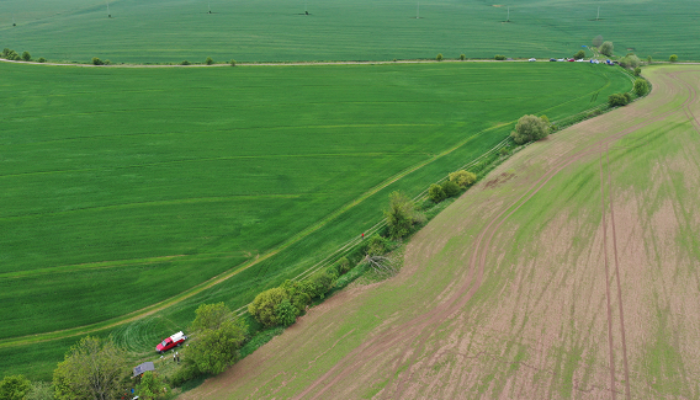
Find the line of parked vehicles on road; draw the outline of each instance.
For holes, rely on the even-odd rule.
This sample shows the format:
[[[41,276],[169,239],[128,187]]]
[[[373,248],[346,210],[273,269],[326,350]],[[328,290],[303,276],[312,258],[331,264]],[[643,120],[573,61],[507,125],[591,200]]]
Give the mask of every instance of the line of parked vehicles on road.
[[[586,59],[562,58],[559,59],[551,58],[548,60],[551,62],[587,62],[593,64],[600,64],[602,63],[608,65],[615,65],[620,63],[613,61],[609,59],[603,61],[596,59],[584,60]],[[531,58],[527,61],[534,62],[538,60],[534,58]]]

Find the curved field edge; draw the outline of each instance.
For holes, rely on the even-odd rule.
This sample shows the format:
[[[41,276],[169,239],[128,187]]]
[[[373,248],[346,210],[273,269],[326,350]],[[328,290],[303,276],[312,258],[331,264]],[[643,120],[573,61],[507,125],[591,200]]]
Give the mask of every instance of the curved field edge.
[[[64,343],[66,337],[81,335],[98,332],[104,334],[108,328],[112,328],[118,325],[122,326],[126,322],[135,322],[149,316],[147,324],[139,321],[139,326],[146,326],[148,330],[145,336],[141,338],[136,350],[142,352],[151,348],[149,340],[156,340],[163,331],[169,329],[157,324],[153,325],[153,320],[165,320],[168,327],[182,326],[181,320],[185,323],[191,318],[191,312],[201,301],[213,301],[230,299],[219,283],[224,282],[227,278],[247,270],[243,269],[235,269],[225,274],[219,276],[186,292],[157,304],[135,312],[127,316],[113,320],[60,332],[52,332],[42,335],[34,335],[21,338],[18,343],[14,338],[3,342],[5,348],[23,343],[24,347],[32,347],[32,352],[42,352],[55,345],[49,342],[45,343],[38,343],[45,340],[49,340]],[[447,156],[451,157],[450,163],[460,162],[460,165],[464,162],[464,153],[460,147],[473,139],[466,139],[451,148],[438,154],[433,158],[409,168],[398,174],[395,178],[407,176],[413,180],[409,186],[402,187],[423,189],[426,183],[420,179],[416,180],[415,167],[422,168],[428,167],[433,168],[430,173],[440,176],[449,171],[450,167],[441,166],[435,169],[431,162],[436,159]],[[374,188],[359,198],[360,202],[355,199],[341,208],[341,213],[360,204],[365,208],[370,208],[372,213],[378,214],[379,208],[374,204],[367,204],[361,201],[371,194],[385,198],[386,194],[398,186],[391,186],[396,179],[390,178],[384,183]],[[269,257],[277,253],[273,248],[270,253],[263,253],[257,261],[249,262],[249,266],[267,263],[266,268],[268,268],[275,257]],[[309,228],[312,232],[321,227],[325,235],[330,228],[326,223],[340,214],[334,214],[327,219]],[[25,370],[32,370],[27,357],[20,357],[21,361],[14,363],[12,359],[17,360],[13,357],[3,357],[6,361],[16,365],[20,363],[24,364]],[[501,132],[501,135],[507,134],[508,124],[512,125],[513,121],[486,129],[484,132],[494,129]],[[540,110],[540,112],[549,112],[570,102],[576,101],[577,97],[569,98],[556,107]],[[49,357],[36,357],[42,359],[41,363],[47,363],[50,358],[58,356],[62,351],[58,349],[52,349],[53,355]],[[293,237],[282,247],[294,244],[295,246],[308,245],[300,242]],[[591,93],[584,93],[577,98],[589,99]],[[140,259],[133,261],[149,263],[155,259]],[[268,285],[273,285],[285,276],[269,282]],[[323,248],[318,254],[327,254],[327,249]],[[88,267],[82,265],[76,266],[77,270]],[[297,257],[290,253],[286,259]],[[12,353],[17,355],[19,349],[13,349]],[[105,265],[96,264],[96,268],[101,268]],[[302,235],[306,235],[307,231],[302,231]],[[295,274],[304,269],[297,269]],[[310,261],[321,258],[321,255]],[[163,313],[167,307],[169,312]],[[454,153],[458,148],[460,152]],[[610,84],[609,80],[606,86]]]
[[[693,398],[699,394],[694,383],[700,376],[694,344],[700,335],[697,321],[700,218],[692,211],[700,198],[700,138],[699,67],[657,67],[644,70],[654,87],[652,94],[634,104],[574,126],[518,153],[428,224],[408,245],[402,272],[396,278],[379,284],[347,290],[310,313],[255,354],[180,399],[305,398],[457,398],[468,392],[470,398],[604,398],[677,397]]]

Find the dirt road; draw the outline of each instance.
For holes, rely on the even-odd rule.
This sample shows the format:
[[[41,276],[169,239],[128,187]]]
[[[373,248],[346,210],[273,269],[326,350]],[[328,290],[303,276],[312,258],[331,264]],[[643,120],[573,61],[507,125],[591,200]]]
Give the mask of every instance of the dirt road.
[[[696,89],[700,84],[700,67],[656,67],[646,70],[655,92],[634,104],[580,124],[521,151],[445,211],[409,242],[403,271],[396,277],[383,283],[351,288],[309,312],[295,326],[226,372],[185,395],[181,399],[333,398],[422,399],[494,398],[515,399],[550,398],[696,398],[700,396],[698,350],[700,338],[700,196],[700,106]]]

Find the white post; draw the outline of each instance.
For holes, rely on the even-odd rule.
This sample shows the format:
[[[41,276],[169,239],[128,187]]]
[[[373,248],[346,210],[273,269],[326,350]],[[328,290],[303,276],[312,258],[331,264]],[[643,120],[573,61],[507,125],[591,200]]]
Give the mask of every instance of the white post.
[[[111,17],[111,12],[110,12],[108,0],[106,0],[107,9],[108,13],[108,16]]]
[[[415,18],[419,19],[420,18],[419,15],[419,1],[417,1],[417,17]]]
[[[509,22],[509,5],[507,9],[508,10],[507,13],[507,22]]]
[[[599,20],[600,9],[600,5],[598,8],[597,16],[596,20]]]

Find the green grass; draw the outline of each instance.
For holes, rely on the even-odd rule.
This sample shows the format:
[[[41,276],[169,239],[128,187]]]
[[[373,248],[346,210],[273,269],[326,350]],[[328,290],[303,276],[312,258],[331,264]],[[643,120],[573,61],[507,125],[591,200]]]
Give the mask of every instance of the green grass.
[[[505,23],[507,7],[493,7],[494,1],[473,0],[420,1],[420,19],[416,19],[416,2],[403,2],[395,0],[308,1],[309,16],[303,15],[305,1],[260,0],[249,2],[175,0],[110,0],[111,19],[107,17],[106,3],[101,0],[7,0],[0,3],[0,48],[9,47],[20,52],[27,50],[36,58],[89,62],[93,56],[120,62],[152,63],[188,61],[202,63],[210,56],[220,63],[235,58],[238,62],[263,61],[334,60],[384,60],[418,58],[434,59],[439,52],[447,58],[457,58],[463,53],[469,58],[492,58],[496,53],[511,57],[538,57],[542,58],[571,56],[598,35],[614,42],[618,55],[634,50],[643,58],[651,54],[656,60],[667,60],[670,54],[677,54],[681,60],[700,60],[700,50],[697,2],[690,0],[675,0],[671,8],[662,0],[561,1],[557,0],[517,0],[509,3],[511,23]],[[211,4],[213,14],[208,14],[207,2]],[[600,21],[594,20],[600,5]],[[13,14],[18,26],[12,26]]]
[[[221,284],[195,294],[162,312],[112,330],[116,338],[138,357],[150,354],[154,343],[172,331],[186,328],[198,303],[224,301],[234,309],[247,304],[258,292],[295,276],[379,221],[390,191],[403,190],[414,196],[442,177],[484,153],[506,137],[517,118],[526,113],[546,114],[554,120],[599,104],[611,93],[630,89],[630,80],[617,69],[586,64],[457,64],[188,69],[93,69],[2,64],[1,117],[0,236],[0,320],[5,321],[0,337],[0,374],[16,370],[46,378],[61,351],[50,349],[51,357],[36,359],[6,343],[19,337],[69,329],[80,331],[101,327],[113,320],[182,293],[226,271],[234,271],[260,256],[274,254]],[[30,345],[38,350],[56,346],[53,341]],[[599,91],[598,101],[591,103],[591,93]],[[20,339],[27,343],[48,336]]]

